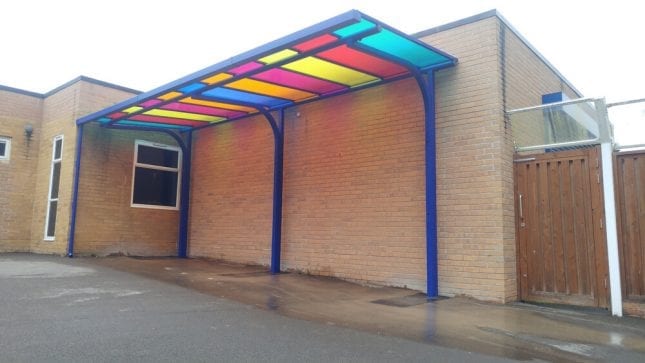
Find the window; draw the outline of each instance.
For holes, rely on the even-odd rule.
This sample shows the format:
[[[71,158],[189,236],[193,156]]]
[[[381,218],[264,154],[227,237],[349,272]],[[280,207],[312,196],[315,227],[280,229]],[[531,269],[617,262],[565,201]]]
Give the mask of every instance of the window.
[[[11,142],[11,138],[7,137],[0,136],[0,160],[9,160],[10,156]]]
[[[167,209],[178,209],[181,162],[181,152],[179,148],[171,146],[136,140],[135,145],[132,191],[132,207],[139,207],[156,208]]]
[[[54,240],[57,215],[57,208],[59,196],[59,191],[61,172],[61,167],[63,144],[63,135],[54,137],[53,142],[52,156],[50,180],[49,187],[46,219],[45,228],[45,240]]]

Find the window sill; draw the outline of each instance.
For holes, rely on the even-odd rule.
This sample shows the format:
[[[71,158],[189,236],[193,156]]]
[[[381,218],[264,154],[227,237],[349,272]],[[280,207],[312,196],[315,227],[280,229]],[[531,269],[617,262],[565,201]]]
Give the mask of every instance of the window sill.
[[[136,204],[131,204],[132,209],[133,208],[150,209],[165,210],[174,211],[178,211],[180,207],[176,207],[162,206],[156,205]]]

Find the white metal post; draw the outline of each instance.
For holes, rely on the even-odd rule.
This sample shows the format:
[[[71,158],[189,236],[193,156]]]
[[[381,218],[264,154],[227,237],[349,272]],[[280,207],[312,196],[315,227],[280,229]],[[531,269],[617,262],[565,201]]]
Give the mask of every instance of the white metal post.
[[[608,261],[612,316],[622,316],[622,295],[620,275],[620,265],[618,249],[617,229],[616,222],[616,212],[614,192],[613,167],[613,148],[611,142],[605,142],[601,144],[604,199],[605,219]]]
[[[604,98],[595,102],[598,115],[598,119],[600,128],[602,167],[605,220],[609,277],[612,315],[617,316],[622,316],[622,293],[620,275],[620,262],[618,248],[618,240],[614,186],[613,167],[613,146],[610,127]]]

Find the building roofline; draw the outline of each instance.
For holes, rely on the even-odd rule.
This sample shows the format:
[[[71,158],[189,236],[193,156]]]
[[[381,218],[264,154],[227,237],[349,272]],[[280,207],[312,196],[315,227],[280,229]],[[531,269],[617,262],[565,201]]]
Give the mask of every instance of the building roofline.
[[[8,86],[2,85],[0,85],[0,91],[4,91],[21,94],[24,95],[41,99],[44,98],[43,94],[38,93],[25,90]]]
[[[411,36],[419,38],[434,34],[479,21],[495,16],[499,17],[499,13],[496,9],[492,9],[482,13],[474,15],[461,19],[448,23],[434,27],[411,34]]]
[[[137,90],[111,83],[103,81],[93,78],[81,75],[42,95],[44,98],[48,97],[78,82],[83,81],[94,84],[127,92],[137,94],[143,93],[141,91]]]
[[[584,96],[567,78],[562,75],[559,70],[542,55],[517,29],[511,25],[509,21],[501,15],[501,14],[496,8],[488,11],[465,18],[459,20],[411,34],[411,36],[419,38],[434,34],[448,30],[465,25],[477,22],[492,17],[497,17],[506,28],[512,31],[527,48],[531,51],[552,71],[569,87],[580,97]]]
[[[83,81],[90,83],[131,93],[136,94],[142,93],[141,91],[135,90],[130,88],[107,82],[103,81],[93,78],[81,75],[45,93],[39,93],[3,85],[0,85],[0,90],[21,94],[42,99],[46,98],[78,82]]]

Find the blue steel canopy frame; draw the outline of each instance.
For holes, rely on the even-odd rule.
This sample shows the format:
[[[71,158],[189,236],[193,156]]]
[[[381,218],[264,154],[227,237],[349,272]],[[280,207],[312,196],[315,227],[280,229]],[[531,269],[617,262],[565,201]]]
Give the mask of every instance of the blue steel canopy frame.
[[[192,144],[192,131],[262,114],[272,128],[274,139],[274,168],[270,272],[280,273],[281,250],[284,140],[284,111],[291,107],[411,77],[415,78],[423,98],[425,131],[426,243],[427,294],[430,299],[438,297],[436,184],[435,95],[435,71],[453,66],[457,63],[457,59],[445,53],[359,12],[354,10],[343,14],[205,69],[77,120],[78,126],[68,246],[68,256],[73,257],[83,130],[83,124],[94,121],[101,121],[101,126],[106,128],[139,131],[153,131],[166,133],[176,140],[182,151],[182,166],[179,232],[177,248],[177,257],[187,257],[190,179]],[[403,66],[410,72],[375,82],[352,87],[342,91],[275,107],[255,103],[242,99],[232,100],[228,98],[224,99],[203,94],[207,90],[222,86],[223,82],[214,83],[199,90],[188,91],[183,95],[202,100],[229,103],[254,109],[258,112],[196,127],[175,126],[171,128],[157,126],[122,125],[117,122],[143,113],[146,108],[104,122],[106,116],[128,107],[140,104],[156,95],[193,84],[196,80],[217,72],[235,67],[262,56],[270,55],[278,50],[337,28],[363,20],[374,23],[377,27],[361,31],[310,52],[304,52],[294,57],[273,63],[271,67],[278,67],[289,62],[310,56],[339,44]],[[443,60],[429,66],[420,67],[406,59],[360,42],[363,38],[379,33],[382,29],[436,52]],[[252,71],[241,76],[235,76],[226,80],[226,84],[252,75]],[[173,101],[158,102],[159,108]],[[278,121],[274,116],[274,111],[279,115]],[[181,139],[186,134],[186,140]]]
[[[424,106],[425,150],[425,160],[426,226],[426,273],[427,295],[429,299],[438,299],[438,245],[436,193],[436,135],[435,128],[436,124],[435,95],[435,78],[434,71],[429,71],[425,77],[416,77],[418,83],[423,97]]]

